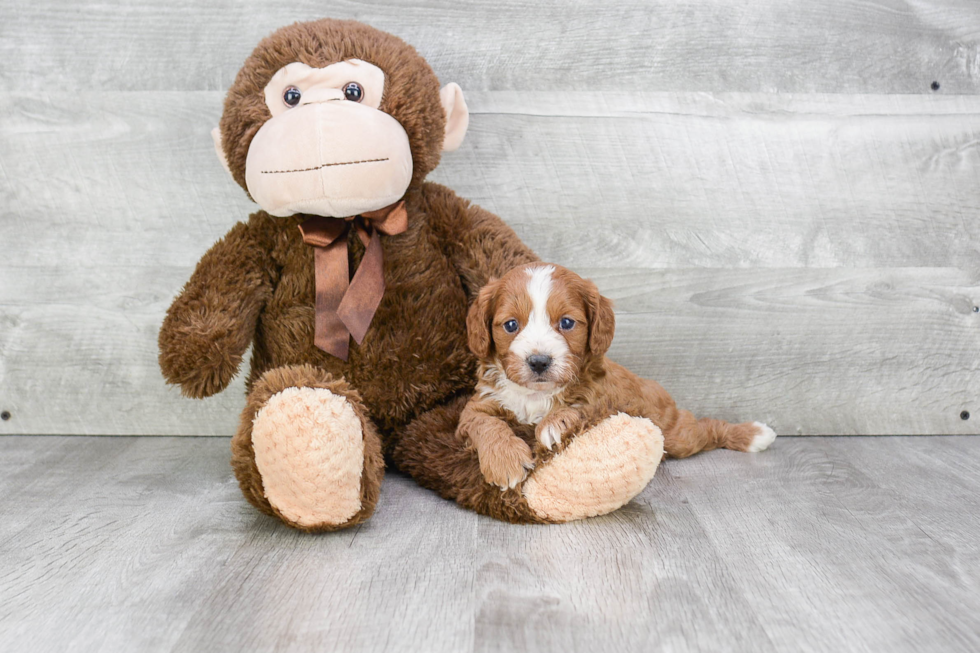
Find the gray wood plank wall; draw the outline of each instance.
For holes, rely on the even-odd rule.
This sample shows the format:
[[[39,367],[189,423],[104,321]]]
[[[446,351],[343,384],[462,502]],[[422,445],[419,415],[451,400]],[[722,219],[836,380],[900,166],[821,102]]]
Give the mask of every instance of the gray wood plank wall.
[[[473,114],[467,140],[431,177],[504,217],[542,256],[591,275],[617,304],[620,327],[611,354],[641,374],[657,378],[685,405],[698,413],[768,421],[778,432],[803,434],[980,433],[980,26],[980,5],[972,0],[694,1],[681,5],[663,0],[496,2],[433,0],[426,2],[89,2],[2,0],[0,4],[0,409],[11,413],[0,433],[230,434],[243,401],[241,383],[203,403],[186,400],[164,385],[156,366],[156,334],[163,312],[206,248],[254,208],[215,160],[208,133],[219,118],[223,92],[258,39],[284,23],[323,16],[355,18],[403,36],[426,56],[443,82],[461,83]]]

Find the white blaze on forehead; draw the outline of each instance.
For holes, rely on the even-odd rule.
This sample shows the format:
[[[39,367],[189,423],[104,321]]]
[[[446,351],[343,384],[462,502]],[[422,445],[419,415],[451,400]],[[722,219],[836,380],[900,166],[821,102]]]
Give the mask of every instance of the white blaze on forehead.
[[[553,282],[552,276],[555,270],[554,266],[527,267],[528,280],[526,290],[531,300],[532,308],[527,324],[510,345],[510,352],[522,358],[526,358],[533,354],[551,355],[555,366],[564,365],[569,350],[565,339],[553,328],[547,308],[549,298],[551,294]]]
[[[531,298],[534,311],[543,310],[546,318],[547,299],[550,295],[552,286],[552,276],[555,269],[552,265],[542,267],[530,267],[525,270],[529,278],[527,285],[527,290]]]

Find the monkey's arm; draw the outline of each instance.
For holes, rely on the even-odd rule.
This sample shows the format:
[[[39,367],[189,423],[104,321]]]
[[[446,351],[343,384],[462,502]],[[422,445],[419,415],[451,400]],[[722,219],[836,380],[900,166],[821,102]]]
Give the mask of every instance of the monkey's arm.
[[[168,310],[158,337],[160,367],[168,383],[180,386],[183,394],[195,398],[207,397],[224,389],[238,370],[243,355],[253,337],[259,314],[272,292],[275,266],[270,253],[271,248],[259,234],[255,219],[247,223],[239,223],[203,256],[190,279]]]
[[[471,299],[493,278],[498,278],[517,265],[540,260],[538,256],[524,244],[513,230],[494,214],[457,196],[452,190],[428,182],[424,188],[430,220],[449,242],[447,247],[450,257],[464,284]]]

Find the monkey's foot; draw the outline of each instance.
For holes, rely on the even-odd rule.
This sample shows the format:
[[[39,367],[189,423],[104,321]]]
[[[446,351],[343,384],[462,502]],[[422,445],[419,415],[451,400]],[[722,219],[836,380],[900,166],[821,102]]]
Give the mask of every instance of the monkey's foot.
[[[619,413],[578,435],[559,453],[546,464],[535,470],[523,485],[523,493],[528,505],[534,513],[544,520],[562,522],[605,514],[620,508],[641,492],[653,477],[663,455],[663,436],[659,428],[647,419]]]
[[[365,458],[365,448],[361,422],[347,399],[325,388],[303,387],[289,387],[271,396],[255,416],[252,426],[252,440],[256,465],[261,476],[265,496],[275,511],[288,523],[307,530],[328,530],[345,526],[362,510],[362,474]]]

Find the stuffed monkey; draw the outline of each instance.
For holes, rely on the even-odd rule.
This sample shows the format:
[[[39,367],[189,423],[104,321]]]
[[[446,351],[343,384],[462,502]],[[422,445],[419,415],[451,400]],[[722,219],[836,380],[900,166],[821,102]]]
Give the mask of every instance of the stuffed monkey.
[[[441,152],[459,147],[469,122],[461,89],[454,83],[442,87],[424,58],[402,40],[359,23],[326,19],[284,27],[262,41],[243,65],[226,97],[219,127],[213,131],[216,150],[228,172],[262,209],[234,227],[205,254],[167,313],[159,335],[160,363],[165,378],[189,397],[204,398],[224,389],[236,373],[249,343],[253,344],[245,408],[232,443],[232,464],[244,495],[256,508],[306,532],[349,528],[371,516],[379,497],[386,459],[429,488],[467,508],[513,523],[558,522],[606,513],[630,501],[651,479],[662,455],[662,435],[650,421],[618,414],[576,435],[562,450],[543,456],[522,484],[504,491],[484,481],[474,447],[456,432],[458,417],[475,385],[476,360],[467,347],[466,319],[468,307],[488,280],[538,258],[499,218],[425,178],[438,164]]]

